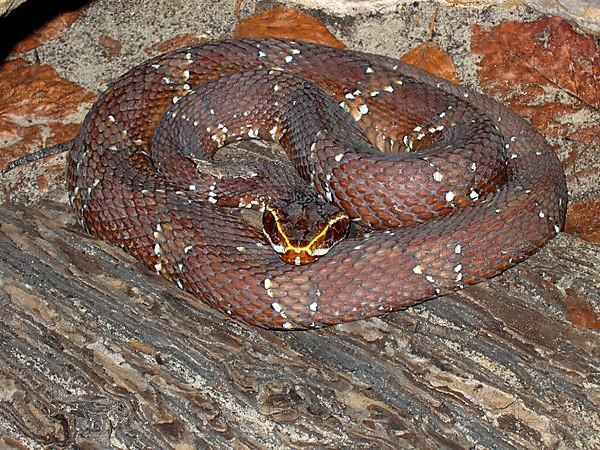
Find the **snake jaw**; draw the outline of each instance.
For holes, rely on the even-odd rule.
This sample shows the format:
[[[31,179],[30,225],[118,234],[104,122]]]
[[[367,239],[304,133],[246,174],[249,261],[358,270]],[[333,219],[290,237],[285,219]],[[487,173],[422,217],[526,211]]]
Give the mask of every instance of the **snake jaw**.
[[[263,232],[272,247],[284,262],[293,265],[302,265],[312,263],[322,256],[328,253],[330,249],[346,237],[349,228],[350,220],[346,214],[338,211],[325,217],[322,210],[315,215],[314,211],[306,212],[304,207],[302,217],[292,217],[298,204],[291,204],[279,209],[271,206],[267,206],[263,215]],[[332,206],[327,212],[335,211]]]

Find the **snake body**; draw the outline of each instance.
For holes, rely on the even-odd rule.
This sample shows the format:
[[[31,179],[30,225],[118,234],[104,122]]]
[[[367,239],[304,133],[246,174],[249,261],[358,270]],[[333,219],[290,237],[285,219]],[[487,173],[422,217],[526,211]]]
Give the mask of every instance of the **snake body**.
[[[89,111],[67,160],[68,195],[79,220],[86,231],[126,250],[168,280],[237,319],[266,328],[297,329],[320,327],[387,313],[493,277],[529,256],[560,231],[564,223],[567,200],[565,178],[557,157],[541,135],[523,119],[487,97],[435,77],[409,65],[386,57],[286,40],[221,40],[174,51],[139,65],[114,82]],[[267,201],[308,191],[320,195],[369,231],[347,238],[311,265],[294,266],[283,263],[267,243],[261,231],[249,225],[240,212],[246,208],[262,208]],[[251,164],[232,176],[222,176],[216,164],[213,171],[198,171],[199,164],[211,163],[215,151],[233,141],[252,138],[272,140],[282,145],[296,171],[285,171],[273,164]]]

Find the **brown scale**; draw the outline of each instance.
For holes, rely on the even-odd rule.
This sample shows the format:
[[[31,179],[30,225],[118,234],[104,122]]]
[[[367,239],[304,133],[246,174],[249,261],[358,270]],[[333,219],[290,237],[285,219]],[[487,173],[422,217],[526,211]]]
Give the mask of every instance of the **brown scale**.
[[[236,319],[267,328],[298,329],[324,326],[386,313],[490,278],[531,255],[563,227],[567,200],[564,176],[558,160],[541,135],[525,121],[487,97],[441,80],[394,59],[284,40],[235,40],[213,42],[172,52],[144,63],[118,79],[90,110],[67,161],[68,189],[76,214],[90,233],[125,249],[161,275]],[[208,200],[215,178],[194,178],[195,163],[181,154],[170,162],[171,170],[152,160],[151,144],[157,127],[169,126],[165,113],[210,80],[248,70],[283,72],[291,81],[294,76],[309,80],[333,100],[317,114],[306,108],[285,110],[291,128],[277,136],[305,181],[315,179],[318,191],[352,216],[376,227],[399,222],[411,227],[382,230],[346,239],[316,262],[294,268],[277,258],[260,231],[248,225],[237,208],[226,208]],[[260,129],[257,137],[271,139],[264,112],[278,110],[270,100],[259,104],[245,119]],[[406,154],[374,153],[357,129],[383,150],[414,150]],[[273,191],[289,192],[287,186],[298,182],[298,176],[277,174],[291,181],[274,185]],[[228,93],[242,100],[249,89],[242,84],[232,85]],[[237,195],[243,176],[229,180],[225,191]],[[224,146],[234,134],[212,140],[211,134],[200,137]],[[244,113],[235,110],[237,102],[227,102],[225,110],[231,116]],[[307,152],[315,141],[316,162]],[[271,171],[267,169],[257,178],[267,180]],[[382,89],[395,82],[392,93]],[[282,91],[288,101],[294,91]],[[322,124],[327,132],[316,135]],[[187,127],[183,139],[191,139]],[[199,182],[190,190],[190,180]]]

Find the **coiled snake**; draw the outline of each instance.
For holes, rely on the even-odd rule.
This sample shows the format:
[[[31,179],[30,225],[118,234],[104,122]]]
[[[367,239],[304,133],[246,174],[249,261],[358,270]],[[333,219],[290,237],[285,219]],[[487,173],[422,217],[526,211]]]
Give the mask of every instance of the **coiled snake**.
[[[525,121],[492,100],[391,58],[291,41],[266,39],[217,41],[180,49],[147,61],[119,78],[98,100],[87,115],[67,160],[69,198],[82,226],[92,234],[122,248],[167,279],[237,319],[266,328],[299,329],[324,326],[383,314],[491,278],[530,255],[562,229],[567,203],[565,179],[558,160],[542,136]],[[310,216],[306,197],[327,211],[322,229],[298,237],[325,246],[307,250],[314,262],[300,266],[284,263],[276,252],[281,242],[247,223],[241,212],[246,208],[266,209],[263,224],[285,234],[286,219],[295,226],[310,221],[292,207],[283,220],[275,212],[282,197]],[[232,141],[258,138],[281,143],[297,173],[272,163],[253,163],[232,173],[211,162],[214,152]],[[365,227],[367,232],[355,232],[332,247],[345,233],[349,220]],[[301,263],[296,249],[289,262]],[[202,164],[212,170],[197,170]]]

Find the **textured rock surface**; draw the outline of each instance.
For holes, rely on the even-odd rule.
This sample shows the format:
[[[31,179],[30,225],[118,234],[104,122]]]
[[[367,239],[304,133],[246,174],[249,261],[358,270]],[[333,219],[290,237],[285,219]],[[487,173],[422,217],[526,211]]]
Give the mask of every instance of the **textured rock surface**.
[[[563,1],[551,0],[439,0],[439,5],[444,5],[477,8],[484,8],[492,6],[501,6],[509,9],[519,5],[526,5],[543,14],[562,17],[577,24],[589,32],[600,35],[600,4],[595,0],[567,0]],[[415,3],[411,0],[288,0],[286,3],[308,8],[325,11],[330,14],[342,16],[351,16],[355,14],[369,13],[373,14],[386,13],[392,13],[400,9],[406,4]]]
[[[16,8],[21,4],[25,2],[25,0],[0,0],[0,16],[4,14],[8,14],[9,13]]]

